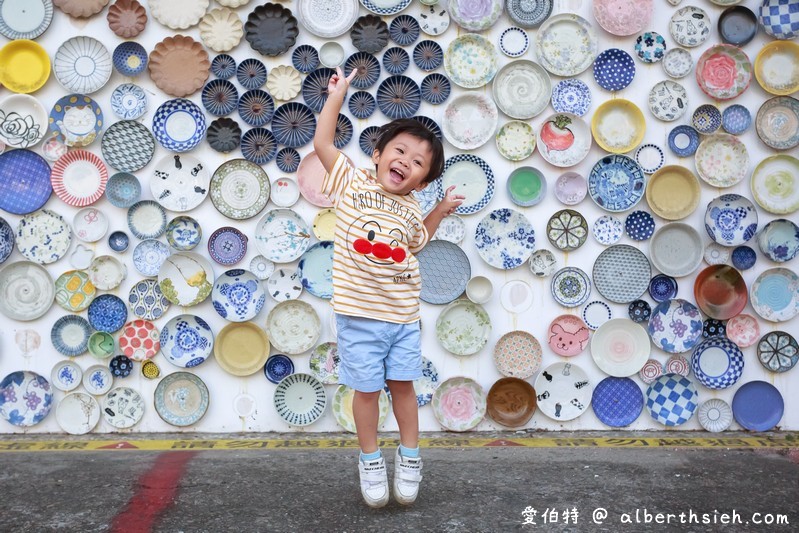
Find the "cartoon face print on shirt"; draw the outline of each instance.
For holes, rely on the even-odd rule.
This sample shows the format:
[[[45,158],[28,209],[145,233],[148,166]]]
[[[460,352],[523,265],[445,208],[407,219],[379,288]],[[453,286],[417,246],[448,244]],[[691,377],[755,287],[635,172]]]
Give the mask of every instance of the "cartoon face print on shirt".
[[[358,217],[350,226],[347,231],[347,251],[351,259],[361,270],[384,277],[393,277],[403,274],[408,270],[410,257],[407,247],[409,239],[405,222],[400,218],[388,213],[369,213]]]

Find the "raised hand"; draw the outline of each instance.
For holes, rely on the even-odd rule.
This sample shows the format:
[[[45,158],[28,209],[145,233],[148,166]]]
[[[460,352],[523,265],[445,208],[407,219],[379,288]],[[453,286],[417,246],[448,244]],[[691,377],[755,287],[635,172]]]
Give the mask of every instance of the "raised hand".
[[[446,190],[444,199],[440,202],[439,207],[445,215],[450,215],[462,204],[465,199],[465,195],[455,194],[454,193],[456,186],[452,185]]]
[[[350,83],[357,73],[358,71],[354,69],[346,78],[340,67],[336,67],[336,73],[330,79],[327,86],[328,96],[339,95],[345,95]]]

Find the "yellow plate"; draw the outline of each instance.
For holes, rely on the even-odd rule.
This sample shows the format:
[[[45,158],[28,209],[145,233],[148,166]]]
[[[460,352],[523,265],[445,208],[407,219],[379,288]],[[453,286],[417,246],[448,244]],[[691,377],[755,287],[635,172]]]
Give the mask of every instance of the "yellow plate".
[[[659,216],[667,220],[680,220],[691,214],[698,205],[701,194],[699,180],[688,168],[678,165],[670,165],[661,168],[651,176],[646,188],[646,199],[652,211]]]
[[[316,237],[321,241],[334,241],[336,218],[336,213],[334,208],[327,208],[319,211],[315,217],[313,223],[313,231]]]
[[[0,83],[13,92],[26,94],[34,92],[43,86],[50,77],[50,59],[45,49],[35,42],[30,40],[14,40],[5,45],[0,51]]]
[[[763,89],[774,95],[788,95],[799,90],[799,44],[787,41],[772,41],[763,47],[756,57],[754,68],[755,77]]]
[[[219,365],[228,373],[238,376],[246,376],[254,374],[263,367],[269,355],[270,349],[270,344],[265,331],[252,322],[229,323],[217,334],[214,344],[214,355]]]
[[[613,99],[605,102],[598,107],[592,119],[591,128],[594,139],[600,147],[609,152],[618,154],[628,152],[643,141],[646,129],[646,124],[644,116],[640,109],[631,101],[623,99]]]

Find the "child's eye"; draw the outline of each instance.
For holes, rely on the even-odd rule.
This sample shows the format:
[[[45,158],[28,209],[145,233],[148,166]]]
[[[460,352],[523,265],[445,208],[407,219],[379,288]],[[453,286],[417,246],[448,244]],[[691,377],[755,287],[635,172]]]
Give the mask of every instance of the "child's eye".
[[[400,148],[397,148],[397,152],[401,154],[404,154],[404,150]]]
[[[421,167],[422,165],[421,161],[417,160],[415,160],[414,163],[419,166]]]

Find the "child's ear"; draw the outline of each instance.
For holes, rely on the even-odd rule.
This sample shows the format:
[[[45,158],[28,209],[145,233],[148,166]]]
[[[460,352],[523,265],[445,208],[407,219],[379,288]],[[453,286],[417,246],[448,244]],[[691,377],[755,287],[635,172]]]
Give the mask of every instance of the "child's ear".
[[[376,165],[379,163],[380,153],[378,150],[374,150],[372,155],[371,158],[372,162]]]

